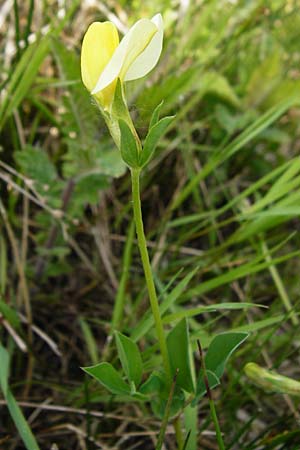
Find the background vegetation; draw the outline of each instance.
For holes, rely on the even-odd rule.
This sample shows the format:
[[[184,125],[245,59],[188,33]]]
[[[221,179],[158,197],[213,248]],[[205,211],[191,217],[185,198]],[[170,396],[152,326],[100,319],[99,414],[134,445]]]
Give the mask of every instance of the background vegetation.
[[[199,337],[204,350],[216,332],[237,330],[250,332],[250,337],[230,361],[221,386],[213,392],[226,449],[300,449],[299,403],[294,397],[264,392],[250,383],[241,369],[250,360],[299,380],[299,239],[300,189],[299,130],[300,104],[299,51],[300,9],[298,0],[253,0],[137,1],[59,0],[29,1],[5,0],[0,5],[0,43],[1,89],[0,234],[1,390],[7,394],[1,398],[0,447],[4,449],[24,449],[6,405],[23,428],[18,403],[41,449],[151,449],[160,424],[148,407],[111,396],[79,368],[107,359],[116,364],[116,351],[109,338],[112,326],[137,339],[141,350],[151,356],[148,371],[160,364],[154,352],[155,332],[147,326],[148,303],[141,264],[133,233],[129,176],[97,110],[81,82],[79,59],[81,40],[88,25],[95,20],[113,20],[122,34],[135,20],[162,12],[165,24],[164,50],[159,65],[148,78],[128,85],[129,105],[141,136],[145,133],[153,108],[164,99],[163,113],[177,115],[142,180],[144,218],[157,288],[162,298],[195,269],[187,286],[165,314],[166,324],[188,315],[194,345]],[[191,410],[187,428],[194,430],[188,449],[217,449],[206,398],[202,399],[197,416]],[[201,314],[196,308],[231,302],[247,302],[265,306],[236,310],[226,308]],[[175,448],[172,428],[167,429],[166,448]],[[123,306],[122,314],[113,315],[116,297]],[[9,391],[5,391],[8,379],[10,365]]]

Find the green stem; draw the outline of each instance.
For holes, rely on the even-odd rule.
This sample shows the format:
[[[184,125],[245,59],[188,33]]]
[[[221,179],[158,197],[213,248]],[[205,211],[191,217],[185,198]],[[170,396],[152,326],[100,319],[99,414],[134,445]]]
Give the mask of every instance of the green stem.
[[[177,444],[178,444],[178,449],[180,450],[182,449],[184,444],[184,440],[181,425],[180,416],[179,416],[174,420],[173,424],[175,432]]]
[[[141,257],[146,281],[152,313],[154,318],[157,335],[160,349],[163,360],[164,368],[168,379],[171,383],[171,374],[170,365],[166,342],[163,326],[159,309],[159,305],[158,301],[151,268],[144,231],[141,206],[140,193],[140,169],[131,169],[132,190],[133,206],[137,237]]]
[[[206,388],[211,413],[211,417],[215,427],[217,442],[218,442],[219,450],[225,450],[225,446],[223,440],[221,431],[215,407],[210,388],[207,374],[205,362],[205,358],[204,358],[201,345],[199,340],[197,340],[198,350],[199,350],[200,360],[203,372],[203,377]]]
[[[217,415],[215,407],[214,402],[211,397],[210,399],[209,397],[209,402],[211,414],[212,419],[214,423],[219,450],[225,450],[225,448],[222,436],[221,430],[219,424]]]
[[[299,325],[299,320],[294,310],[291,302],[282,280],[275,264],[269,265],[269,270],[278,291],[279,295],[286,310],[290,315],[291,321],[295,326]],[[263,239],[261,243],[262,245],[262,249],[265,256],[266,261],[272,263],[272,258],[270,253],[266,242]]]
[[[161,450],[162,447],[169,419],[172,402],[175,388],[176,384],[177,374],[178,376],[178,371],[176,371],[175,375],[172,382],[168,399],[165,409],[164,416],[162,422],[160,431],[155,449],[156,450]],[[181,446],[178,448],[181,449]]]

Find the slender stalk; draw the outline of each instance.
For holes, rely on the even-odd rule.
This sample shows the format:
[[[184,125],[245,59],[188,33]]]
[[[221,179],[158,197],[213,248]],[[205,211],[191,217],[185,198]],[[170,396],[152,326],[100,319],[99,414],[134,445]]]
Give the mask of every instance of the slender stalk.
[[[279,273],[275,264],[269,265],[269,270],[278,291],[279,295],[286,310],[289,314],[292,324],[296,326],[299,325],[299,320],[290,300],[289,296],[283,283]],[[272,262],[272,258],[269,251],[267,244],[263,239],[261,243],[264,255],[267,262]]]
[[[173,382],[172,382],[168,399],[165,409],[164,416],[162,422],[161,429],[159,434],[157,443],[155,449],[156,450],[161,450],[163,443],[166,431],[169,418],[170,414],[171,406],[175,389],[177,376],[178,374],[178,370],[177,370],[173,378]]]
[[[178,445],[178,449],[180,450],[183,448],[184,444],[184,439],[182,431],[181,424],[180,416],[179,416],[174,420],[173,424],[175,432],[177,445]]]
[[[203,354],[201,345],[199,340],[197,340],[197,343],[200,356],[200,360],[203,372],[204,383],[205,383],[211,414],[211,418],[214,423],[219,450],[225,450],[225,446],[223,440],[221,431],[213,399],[211,393],[205,364],[205,360]]]
[[[132,191],[134,217],[139,248],[143,266],[149,297],[151,307],[156,329],[160,350],[162,355],[164,368],[168,379],[171,383],[171,374],[170,365],[166,342],[163,326],[159,309],[159,305],[153,278],[147,247],[143,224],[142,215],[140,195],[140,169],[131,169]]]

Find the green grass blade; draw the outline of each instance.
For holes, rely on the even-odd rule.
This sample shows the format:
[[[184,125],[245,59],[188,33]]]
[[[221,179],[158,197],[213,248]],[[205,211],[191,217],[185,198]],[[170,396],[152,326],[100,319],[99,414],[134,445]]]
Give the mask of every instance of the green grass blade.
[[[39,450],[39,447],[31,430],[23,414],[10,389],[8,385],[9,367],[9,355],[6,349],[0,344],[0,358],[1,362],[0,367],[0,383],[1,389],[7,404],[11,417],[13,420],[21,438],[27,450]]]

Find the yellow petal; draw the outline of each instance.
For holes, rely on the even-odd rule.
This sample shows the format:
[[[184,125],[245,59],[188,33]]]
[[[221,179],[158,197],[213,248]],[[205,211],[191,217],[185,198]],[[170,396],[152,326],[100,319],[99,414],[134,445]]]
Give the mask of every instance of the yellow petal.
[[[147,19],[142,19],[135,23],[123,38],[106,67],[105,67],[93,89],[92,94],[98,94],[111,83],[119,77],[122,81],[139,78],[147,74],[154,66],[157,62],[161,52],[162,47],[163,27],[161,15],[159,14],[151,20]],[[140,61],[137,61],[140,55],[141,57]],[[126,77],[129,72],[129,78]],[[134,69],[131,71],[131,66]]]
[[[81,55],[81,73],[83,82],[87,89],[91,92],[95,86],[102,72],[107,65],[119,43],[119,38],[117,30],[113,23],[109,22],[94,22],[89,27],[83,39]],[[103,91],[98,93],[96,97],[102,105],[106,106],[107,104],[111,103],[115,88],[115,81],[107,86]]]

